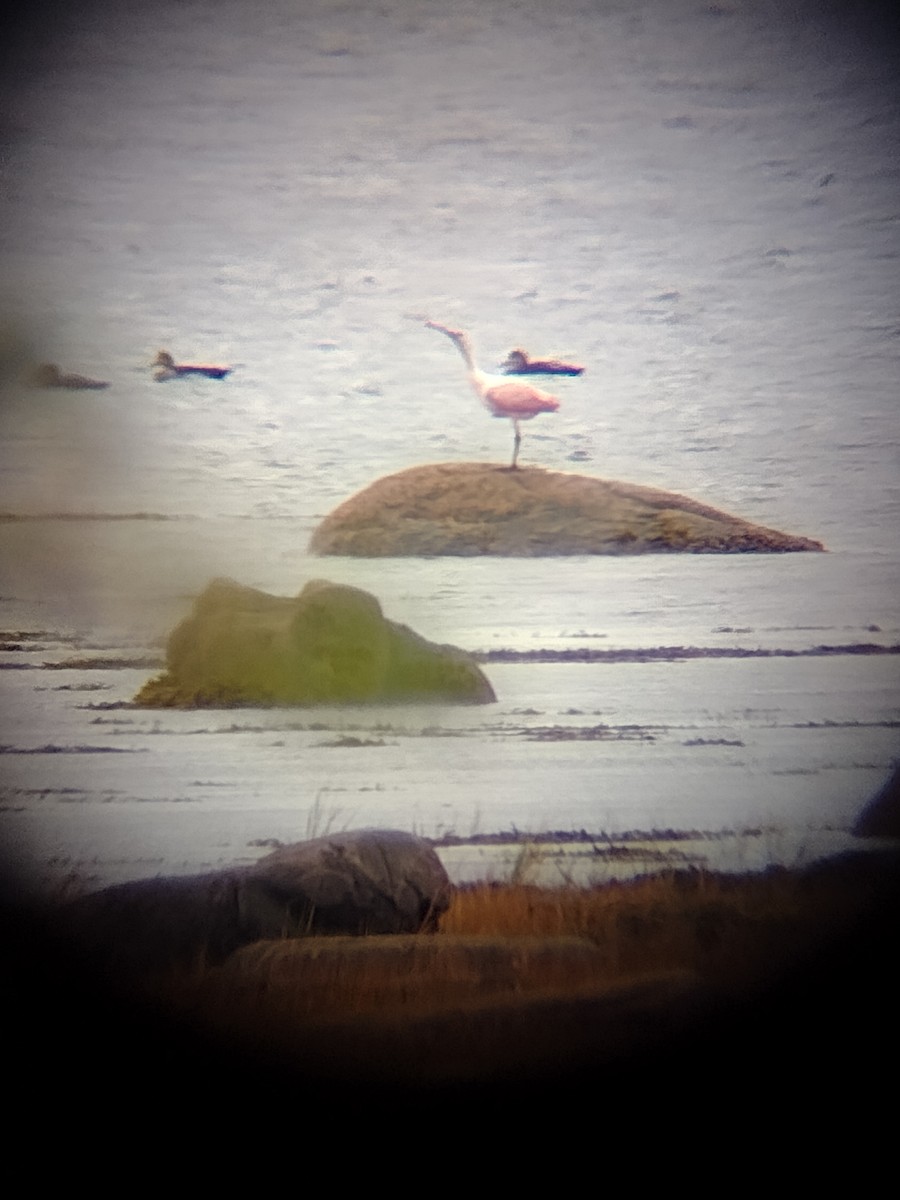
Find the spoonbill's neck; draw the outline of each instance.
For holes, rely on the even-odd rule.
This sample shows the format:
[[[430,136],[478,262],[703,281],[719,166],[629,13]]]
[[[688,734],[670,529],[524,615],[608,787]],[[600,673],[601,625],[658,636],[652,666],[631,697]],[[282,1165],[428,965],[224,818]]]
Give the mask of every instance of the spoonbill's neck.
[[[471,367],[468,372],[468,378],[471,385],[472,389],[485,405],[490,408],[490,405],[487,399],[487,393],[493,384],[498,381],[493,380],[482,371],[476,367]]]

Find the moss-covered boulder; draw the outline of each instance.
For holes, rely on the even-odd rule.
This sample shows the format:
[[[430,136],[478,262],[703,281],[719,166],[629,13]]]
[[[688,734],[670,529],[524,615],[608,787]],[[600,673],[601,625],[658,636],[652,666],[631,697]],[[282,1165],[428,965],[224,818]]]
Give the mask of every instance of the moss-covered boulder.
[[[316,528],[309,548],[316,554],[368,557],[460,555],[548,556],[667,552],[717,553],[823,551],[822,543],[755,525],[680,495],[649,487],[533,468],[508,469],[489,464],[453,463],[417,467],[380,479],[338,507]]]
[[[171,634],[167,648],[167,671],[144,686],[133,701],[145,707],[226,707],[246,705],[312,705],[406,702],[490,703],[496,698],[489,682],[472,658],[454,647],[431,643],[404,626],[385,619],[376,598],[362,590],[325,581],[310,582],[296,598],[275,597],[229,580],[214,580],[196,600],[193,611]]]

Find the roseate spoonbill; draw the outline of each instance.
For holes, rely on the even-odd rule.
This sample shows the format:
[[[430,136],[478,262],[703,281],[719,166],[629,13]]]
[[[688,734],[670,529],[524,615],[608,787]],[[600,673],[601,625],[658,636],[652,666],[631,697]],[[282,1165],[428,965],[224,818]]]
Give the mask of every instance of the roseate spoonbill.
[[[457,346],[467,366],[469,379],[475,391],[494,417],[511,419],[515,431],[513,456],[510,469],[517,470],[517,458],[521,441],[520,422],[531,419],[540,413],[556,411],[559,407],[558,398],[528,384],[513,382],[502,376],[492,376],[484,373],[476,366],[470,341],[466,333],[429,320],[426,327],[438,330],[450,338]]]
[[[108,388],[109,383],[105,381],[94,380],[78,374],[63,374],[56,364],[42,364],[33,371],[29,381],[32,386],[41,388],[92,389],[96,390]]]
[[[176,378],[182,378],[194,375],[198,375],[213,379],[221,380],[231,373],[232,368],[206,365],[177,365],[169,352],[160,350],[155,361],[151,365],[159,368],[154,374],[154,378],[158,381],[164,381]]]
[[[520,348],[511,350],[503,366],[504,374],[536,374],[570,376],[580,376],[584,371],[584,367],[576,364],[567,363],[559,360],[531,360],[526,351]]]

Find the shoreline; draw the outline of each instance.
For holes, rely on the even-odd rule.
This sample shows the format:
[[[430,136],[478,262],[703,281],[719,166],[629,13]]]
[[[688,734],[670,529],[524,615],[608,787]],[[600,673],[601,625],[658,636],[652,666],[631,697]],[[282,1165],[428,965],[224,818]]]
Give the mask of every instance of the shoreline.
[[[479,663],[539,663],[668,662],[692,659],[811,657],[850,655],[887,655],[900,654],[900,644],[853,643],[833,646],[823,644],[802,649],[725,647],[652,647],[640,649],[597,649],[589,648],[520,650],[505,649],[467,652]]]
[[[455,890],[521,884],[543,890],[586,890],[652,877],[720,875],[740,880],[775,872],[803,871],[814,864],[837,860],[849,854],[865,855],[899,851],[896,839],[855,836],[848,828],[823,827],[796,829],[758,826],[745,829],[696,830],[659,829],[592,833],[586,830],[546,830],[538,833],[515,829],[494,833],[419,835],[437,852]],[[174,864],[155,859],[100,863],[96,857],[41,864],[19,864],[15,871],[22,893],[39,902],[67,900],[119,884],[153,878],[173,878],[252,866],[256,859],[292,843],[273,837],[252,839],[242,852],[227,860]],[[308,836],[326,836],[329,831],[310,832]]]
[[[776,872],[795,872],[851,854],[875,854],[897,848],[891,839],[858,838],[846,830],[790,830],[756,829],[742,832],[695,833],[674,831],[673,837],[632,835],[566,839],[522,834],[504,841],[487,834],[483,840],[432,842],[454,886],[459,889],[520,884],[543,890],[588,890],[639,879],[676,875],[727,876],[737,881]]]

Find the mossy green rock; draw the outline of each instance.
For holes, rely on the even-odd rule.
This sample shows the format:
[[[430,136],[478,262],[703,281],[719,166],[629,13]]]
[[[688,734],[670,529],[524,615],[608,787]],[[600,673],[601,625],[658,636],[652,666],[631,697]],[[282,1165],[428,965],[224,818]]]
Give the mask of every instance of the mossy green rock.
[[[542,556],[625,554],[652,552],[723,553],[823,551],[821,542],[762,527],[677,494],[650,487],[534,468],[509,469],[490,464],[452,463],[416,467],[380,479],[335,509],[314,532],[310,548],[316,554],[368,557],[461,555]]]
[[[430,643],[408,628],[385,619],[377,599],[365,591],[324,581],[309,582],[297,598],[275,597],[229,580],[214,580],[196,600],[192,613],[172,632],[167,646],[167,672],[145,684],[133,702],[145,707],[226,707],[246,705],[314,705],[411,702],[489,703],[497,699],[488,680],[472,658],[457,648]]]

